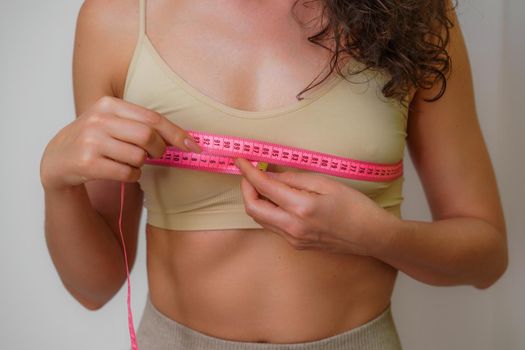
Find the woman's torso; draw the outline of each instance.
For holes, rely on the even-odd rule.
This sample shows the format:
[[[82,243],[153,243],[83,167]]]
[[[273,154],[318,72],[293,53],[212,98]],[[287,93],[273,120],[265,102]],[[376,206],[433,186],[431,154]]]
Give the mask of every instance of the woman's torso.
[[[303,342],[327,337],[361,325],[381,313],[389,305],[397,272],[393,267],[371,257],[295,249],[279,235],[265,229],[171,230],[148,224],[146,228],[148,284],[152,303],[165,315],[203,333],[230,340],[281,343]],[[289,12],[293,1],[253,2],[233,1],[220,3],[208,1],[197,2],[149,0],[147,4],[147,27],[148,39],[172,69],[199,91],[224,105],[247,111],[269,110],[298,103],[295,96],[314,78],[329,58],[329,52],[306,41],[307,32],[302,31]],[[299,4],[298,13],[309,19],[315,12],[306,13]],[[120,76],[119,86],[125,86],[127,76]]]

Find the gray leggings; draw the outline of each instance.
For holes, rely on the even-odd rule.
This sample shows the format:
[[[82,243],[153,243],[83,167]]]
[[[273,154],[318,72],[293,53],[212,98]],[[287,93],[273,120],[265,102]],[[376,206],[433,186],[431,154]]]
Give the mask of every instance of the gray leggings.
[[[356,328],[322,339],[308,342],[283,344],[275,343],[262,343],[227,340],[207,335],[181,324],[161,313],[152,303],[148,294],[146,305],[137,331],[138,350],[278,350],[380,350],[401,350],[401,344],[392,318],[390,306],[380,315],[368,322]]]

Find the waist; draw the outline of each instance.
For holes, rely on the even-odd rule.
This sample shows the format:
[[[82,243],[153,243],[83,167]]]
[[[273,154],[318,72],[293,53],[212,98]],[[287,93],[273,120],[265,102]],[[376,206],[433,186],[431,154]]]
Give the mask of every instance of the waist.
[[[360,326],[379,314],[389,305],[397,271],[389,265],[370,257],[310,250],[297,250],[277,234],[265,229],[243,229],[184,231],[166,230],[147,224],[148,281],[151,301],[166,316],[201,332],[221,338],[243,341],[300,342],[319,339]]]
[[[402,350],[401,344],[391,312],[390,306],[377,316],[359,327],[316,340],[303,342],[288,342],[274,343],[263,341],[239,341],[212,336],[189,327],[167,317],[154,306],[148,296],[138,331],[138,341],[139,347],[158,348],[178,350],[210,349],[217,350],[289,350],[293,349],[300,350],[345,350],[350,349],[373,350]]]

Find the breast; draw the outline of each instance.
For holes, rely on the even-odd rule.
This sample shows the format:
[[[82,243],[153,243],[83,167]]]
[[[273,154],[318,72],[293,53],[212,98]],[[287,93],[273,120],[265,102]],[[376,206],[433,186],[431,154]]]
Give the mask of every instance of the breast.
[[[297,105],[278,109],[268,113],[246,113],[223,106],[197,93],[167,74],[147,52],[136,58],[133,75],[128,78],[124,99],[157,111],[184,129],[249,138],[298,147],[360,160],[383,163],[394,163],[403,158],[406,136],[406,110],[396,101],[382,97],[380,89],[382,80],[373,74],[365,74],[351,77],[352,81],[338,79],[319,95]],[[139,182],[144,194],[144,205],[148,211],[148,223],[164,228],[186,230],[238,228],[262,228],[245,213],[242,193],[240,189],[241,176],[145,164]],[[367,195],[382,207],[400,216],[400,205],[403,199],[402,192],[403,177],[387,182],[374,182],[346,179],[324,174],[322,175],[343,183]],[[274,165],[274,171],[309,171]]]

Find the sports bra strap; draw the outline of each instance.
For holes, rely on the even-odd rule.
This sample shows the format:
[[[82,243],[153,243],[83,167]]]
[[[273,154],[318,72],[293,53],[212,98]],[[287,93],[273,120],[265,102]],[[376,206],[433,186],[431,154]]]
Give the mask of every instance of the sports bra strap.
[[[146,30],[145,26],[146,20],[146,6],[145,1],[147,0],[139,0],[139,36],[141,36],[145,35],[145,30]]]

